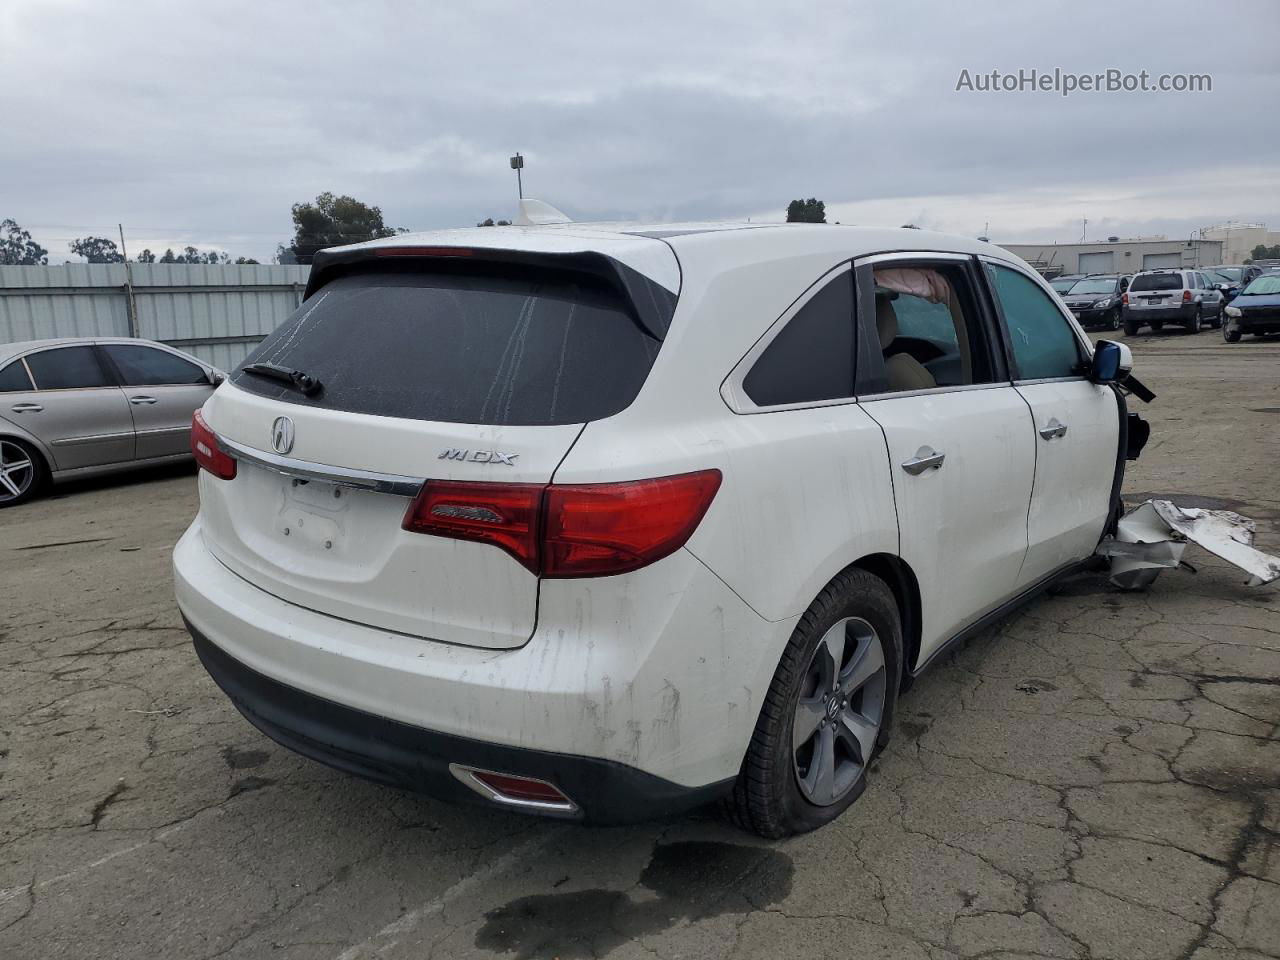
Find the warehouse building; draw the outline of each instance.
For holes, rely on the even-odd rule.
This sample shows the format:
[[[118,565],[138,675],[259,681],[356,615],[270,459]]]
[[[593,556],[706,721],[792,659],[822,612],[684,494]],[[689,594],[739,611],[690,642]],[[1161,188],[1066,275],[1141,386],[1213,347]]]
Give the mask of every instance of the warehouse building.
[[[1047,278],[1067,274],[1114,273],[1134,273],[1140,270],[1163,268],[1195,268],[1223,263],[1224,243],[1220,240],[1148,238],[1126,239],[1111,237],[1105,241],[1068,244],[1000,244],[1006,249],[1025,260]]]
[[[1253,251],[1257,245],[1272,247],[1280,244],[1280,232],[1268,230],[1266,223],[1245,223],[1229,221],[1224,223],[1202,228],[1200,232],[1201,236],[1209,240],[1219,240],[1223,242],[1223,252],[1220,264],[1242,264],[1253,258]]]

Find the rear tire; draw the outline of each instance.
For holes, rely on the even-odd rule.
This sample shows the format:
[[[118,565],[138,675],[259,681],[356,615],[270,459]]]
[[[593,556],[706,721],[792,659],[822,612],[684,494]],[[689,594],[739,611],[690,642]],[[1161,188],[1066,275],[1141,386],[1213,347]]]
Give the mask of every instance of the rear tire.
[[[1139,334],[1140,324],[1130,316],[1126,315],[1123,319],[1123,327],[1126,336],[1132,337]]]
[[[0,437],[0,508],[15,506],[34,498],[43,488],[47,479],[47,469],[40,454],[24,441],[16,438]]]
[[[801,617],[784,651],[767,694],[733,792],[724,802],[728,817],[742,828],[773,839],[816,829],[836,819],[864,792],[869,764],[888,741],[901,679],[903,643],[899,612],[893,593],[881,579],[854,567],[836,576]]]
[[[1192,317],[1185,323],[1185,331],[1190,334],[1197,334],[1201,331],[1202,321],[1201,309],[1198,305]]]

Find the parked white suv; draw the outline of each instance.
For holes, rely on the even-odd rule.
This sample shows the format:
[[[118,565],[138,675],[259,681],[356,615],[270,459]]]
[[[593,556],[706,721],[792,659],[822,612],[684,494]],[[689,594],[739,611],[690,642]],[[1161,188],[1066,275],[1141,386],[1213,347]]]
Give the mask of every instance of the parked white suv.
[[[1198,333],[1205,323],[1221,328],[1225,303],[1225,296],[1202,272],[1195,270],[1160,269],[1141,272],[1134,276],[1123,298],[1123,322],[1126,335],[1134,337],[1145,324],[1158,333],[1166,324],[1179,326],[1187,333]]]
[[[317,255],[303,305],[212,395],[193,426],[202,507],[174,552],[177,599],[206,668],[251,722],[284,745],[349,772],[440,796],[598,822],[638,820],[724,797],[742,824],[772,837],[831,821],[863,791],[868,764],[889,737],[899,691],[952,643],[974,633],[1089,558],[1114,515],[1129,435],[1123,390],[1129,351],[1114,343],[1096,351],[1047,285],[1019,259],[993,245],[923,232],[819,225],[600,227],[575,225],[436,232],[335,249]]]

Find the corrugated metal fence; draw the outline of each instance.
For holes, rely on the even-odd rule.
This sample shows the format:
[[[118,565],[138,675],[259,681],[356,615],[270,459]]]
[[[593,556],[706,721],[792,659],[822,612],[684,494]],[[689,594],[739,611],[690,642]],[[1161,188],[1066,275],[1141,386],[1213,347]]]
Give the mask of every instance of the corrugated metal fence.
[[[310,267],[286,265],[129,264],[134,306],[128,302],[125,264],[70,264],[50,266],[0,266],[0,343],[68,336],[137,336],[170,344],[224,370],[234,368],[261,339],[283,321],[300,303]]]

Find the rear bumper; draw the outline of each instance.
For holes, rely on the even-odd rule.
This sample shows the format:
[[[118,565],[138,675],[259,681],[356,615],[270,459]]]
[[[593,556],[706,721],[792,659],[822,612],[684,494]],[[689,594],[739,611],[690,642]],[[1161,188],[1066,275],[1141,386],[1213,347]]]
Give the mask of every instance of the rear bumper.
[[[250,720],[281,742],[342,769],[446,797],[474,800],[438,774],[451,763],[548,779],[569,793],[549,772],[600,788],[569,799],[583,807],[584,818],[597,822],[629,818],[638,805],[650,815],[699,804],[737,776],[761,706],[756,691],[766,690],[795,621],[764,621],[687,550],[628,575],[590,580],[544,581],[536,632],[526,645],[512,649],[477,648],[421,639],[330,617],[280,599],[234,574],[212,555],[205,542],[200,516],[175,547],[173,568],[177,604],[203,652],[221,652],[219,681],[226,675],[260,675],[268,684],[244,685],[255,697],[222,684]],[[564,773],[571,765],[589,774]],[[336,726],[319,722],[332,713]]]
[[[1188,320],[1195,315],[1196,306],[1193,302],[1189,304],[1180,304],[1174,307],[1160,307],[1130,306],[1124,309],[1127,316],[1141,323],[1160,322],[1180,322]]]
[[[627,766],[605,760],[503,746],[418,728],[317,697],[254,671],[217,646],[188,622],[195,650],[208,673],[250,723],[272,739],[298,753],[348,773],[385,784],[424,793],[449,802],[500,806],[520,812],[541,812],[486,799],[458,779],[450,770],[451,763],[544,780],[557,786],[578,808],[566,817],[597,824],[629,823],[681,812],[715,800],[730,789],[732,781],[695,788],[683,787]]]

